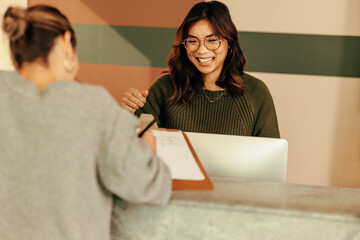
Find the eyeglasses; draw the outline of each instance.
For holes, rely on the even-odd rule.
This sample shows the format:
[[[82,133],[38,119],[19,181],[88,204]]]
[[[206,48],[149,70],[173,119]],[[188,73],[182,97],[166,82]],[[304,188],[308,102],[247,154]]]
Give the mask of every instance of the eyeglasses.
[[[195,37],[189,37],[185,39],[183,43],[184,45],[184,46],[188,52],[196,52],[200,47],[200,40],[203,40],[205,47],[209,50],[213,51],[217,50],[220,46],[221,45],[221,41],[219,37],[214,35],[213,36],[209,36],[204,39],[199,39]]]

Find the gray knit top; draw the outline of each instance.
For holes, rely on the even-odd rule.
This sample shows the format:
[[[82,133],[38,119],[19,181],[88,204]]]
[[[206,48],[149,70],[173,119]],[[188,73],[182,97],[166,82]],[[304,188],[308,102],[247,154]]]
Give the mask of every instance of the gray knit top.
[[[190,132],[196,132],[237,135],[269,137],[278,138],[280,137],[276,113],[272,97],[266,85],[260,80],[248,74],[243,74],[243,80],[245,89],[243,93],[235,94],[231,94],[227,91],[215,91],[199,90],[196,92],[188,105],[181,102],[172,105],[168,100],[172,95],[174,91],[170,75],[165,75],[158,79],[150,88],[146,103],[143,108],[136,111],[136,115],[140,116],[141,113],[152,113],[157,120],[159,127],[178,129]]]
[[[169,199],[171,192],[171,178],[168,168],[159,158],[152,154],[150,147],[138,139],[135,133],[137,126],[137,119],[121,108],[103,88],[73,82],[59,81],[51,84],[41,93],[32,82],[24,80],[18,73],[0,72],[0,221],[0,238],[8,240],[33,239],[70,240],[74,239],[89,240],[93,239],[102,240],[110,239],[110,225],[113,194],[133,203],[142,203],[165,204]]]

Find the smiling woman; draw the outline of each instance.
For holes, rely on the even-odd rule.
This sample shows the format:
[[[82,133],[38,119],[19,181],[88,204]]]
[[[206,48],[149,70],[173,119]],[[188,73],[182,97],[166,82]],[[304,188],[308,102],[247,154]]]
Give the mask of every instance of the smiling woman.
[[[265,84],[260,80],[250,75],[244,73],[245,57],[240,47],[237,30],[231,19],[228,8],[222,3],[215,1],[198,3],[191,8],[177,31],[168,62],[170,73],[163,76],[154,83],[150,89],[141,92],[136,89],[129,89],[119,103],[138,116],[143,113],[151,113],[158,122],[159,127],[178,129],[185,131],[224,134],[270,137],[279,138],[279,131],[275,109],[271,95]]]
[[[194,24],[189,30],[188,34],[189,38],[184,41],[184,45],[187,51],[188,58],[196,67],[202,74],[202,76],[206,89],[211,90],[226,90],[216,84],[222,70],[228,51],[228,43],[226,39],[214,35],[214,31],[210,22],[204,19]],[[196,47],[188,47],[192,41]],[[200,39],[204,40],[204,44],[202,46]]]

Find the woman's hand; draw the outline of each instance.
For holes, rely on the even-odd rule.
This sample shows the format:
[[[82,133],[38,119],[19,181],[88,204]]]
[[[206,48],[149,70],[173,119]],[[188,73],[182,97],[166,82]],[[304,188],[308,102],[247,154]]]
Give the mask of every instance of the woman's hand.
[[[142,107],[143,107],[146,102],[146,98],[148,95],[148,90],[145,90],[141,92],[140,93],[138,89],[130,88],[124,95],[120,100],[120,105],[128,110],[132,113],[135,113],[136,110]]]
[[[156,139],[151,130],[149,130],[145,132],[140,139],[141,140],[150,145],[151,148],[153,152],[154,153],[156,154],[157,153],[156,144]]]

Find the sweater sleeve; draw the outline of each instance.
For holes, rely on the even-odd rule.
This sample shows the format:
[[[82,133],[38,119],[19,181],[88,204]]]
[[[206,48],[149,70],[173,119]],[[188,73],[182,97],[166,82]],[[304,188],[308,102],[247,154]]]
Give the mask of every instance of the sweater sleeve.
[[[147,113],[152,114],[157,122],[159,127],[163,127],[166,121],[166,117],[164,115],[164,110],[168,100],[173,93],[174,89],[171,82],[171,78],[169,74],[168,74],[161,77],[151,86],[149,90],[149,94],[147,98],[144,106],[136,111],[135,115],[139,117],[142,113]]]
[[[105,127],[105,133],[98,163],[98,167],[99,177],[105,188],[112,193],[127,201],[135,203],[166,204],[169,200],[171,193],[171,184],[172,182],[170,172],[167,166],[163,161],[153,154],[150,147],[136,136],[137,119],[125,110],[120,108],[114,101],[113,106],[108,108],[107,112],[111,111],[109,120],[109,127]]]
[[[270,92],[265,83],[258,79],[252,77],[251,92],[252,97],[254,102],[255,120],[255,124],[254,126],[252,135],[255,136],[263,137],[280,138],[280,136],[278,124],[277,117],[273,100]]]

